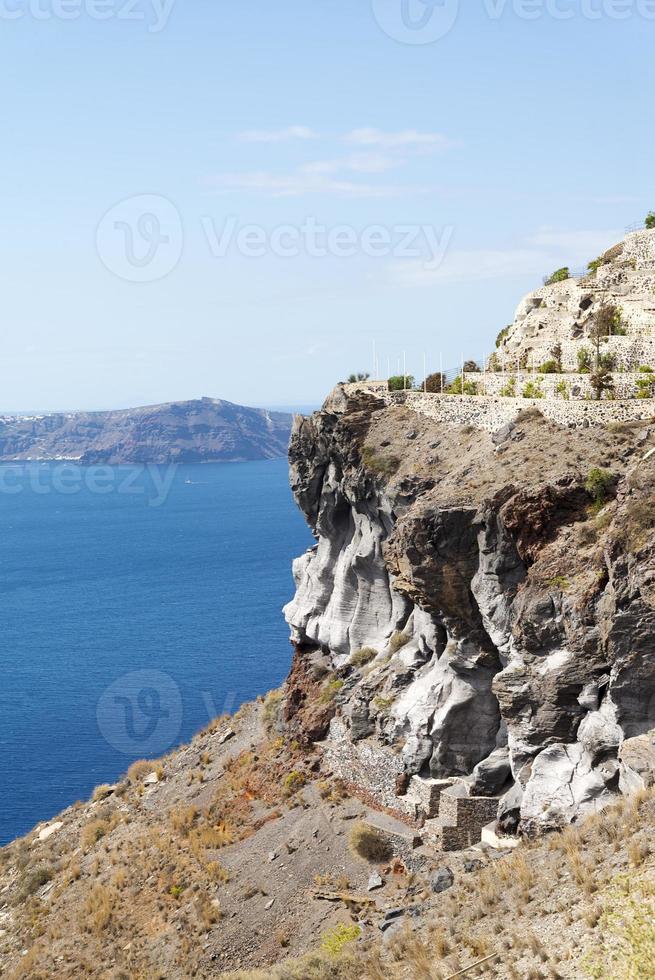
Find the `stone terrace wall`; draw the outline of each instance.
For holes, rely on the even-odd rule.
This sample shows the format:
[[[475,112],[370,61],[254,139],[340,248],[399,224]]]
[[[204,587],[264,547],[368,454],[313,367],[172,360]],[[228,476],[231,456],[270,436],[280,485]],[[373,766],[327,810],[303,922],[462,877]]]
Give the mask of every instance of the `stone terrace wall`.
[[[544,398],[540,399],[512,398],[497,396],[466,396],[431,394],[413,391],[403,392],[388,392],[384,382],[366,383],[346,385],[347,395],[362,390],[377,394],[388,405],[401,404],[448,427],[457,427],[466,425],[492,432],[513,421],[523,411],[534,408],[551,421],[567,427],[605,426],[612,423],[651,420],[655,415],[655,399],[621,401],[567,401]]]
[[[615,359],[615,368],[618,372],[633,371],[643,365],[655,368],[655,337],[633,336],[612,336],[602,343],[602,353],[611,353]],[[578,368],[577,354],[582,347],[592,352],[592,343],[587,337],[579,340],[564,340],[559,342],[562,348],[562,365],[565,372],[576,372]],[[537,367],[552,359],[553,342],[536,346],[530,354],[528,368]],[[516,368],[516,364],[508,354],[505,359],[508,372]],[[503,365],[503,353],[498,351],[499,362]]]
[[[470,381],[476,380],[479,392],[489,396],[500,395],[511,377],[515,377],[515,390],[517,395],[521,395],[528,382],[532,382],[538,386],[545,398],[563,400],[564,396],[557,391],[558,386],[564,381],[568,398],[579,399],[593,399],[590,374],[539,375],[523,371],[518,374],[506,374],[488,373],[479,376],[471,375],[466,376]],[[629,400],[637,397],[637,380],[644,380],[644,374],[635,372],[631,373],[616,372],[613,374],[616,400]]]

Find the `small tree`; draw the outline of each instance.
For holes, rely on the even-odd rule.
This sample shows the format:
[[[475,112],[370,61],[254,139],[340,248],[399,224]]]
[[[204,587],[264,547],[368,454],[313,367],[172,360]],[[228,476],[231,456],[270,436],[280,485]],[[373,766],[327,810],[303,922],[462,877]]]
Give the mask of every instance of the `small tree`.
[[[649,230],[655,229],[655,212],[650,211],[645,220],[645,228]]]
[[[601,340],[612,335],[616,335],[622,324],[622,310],[614,304],[602,303],[595,315],[593,326],[591,332],[592,339],[600,338]]]
[[[550,276],[545,278],[544,283],[547,287],[548,286],[570,279],[570,271],[569,267],[563,267],[557,270]]]
[[[388,379],[389,390],[392,391],[412,390],[414,383],[414,377],[410,375],[399,375],[397,376],[393,376]]]
[[[611,370],[605,366],[601,362],[591,376],[590,380],[590,384],[595,396],[596,400],[600,401],[604,394],[613,395],[614,391],[614,380]]]
[[[604,505],[609,498],[614,480],[612,474],[605,470],[595,467],[590,470],[585,485],[585,490],[593,500],[595,506],[599,509]]]
[[[468,373],[480,373],[480,368],[477,363],[473,360],[467,360],[464,364],[463,369],[465,374]]]
[[[446,378],[444,374],[440,372],[436,372],[427,376],[423,386],[428,393],[440,393],[446,390],[447,386]]]
[[[475,382],[466,380],[463,382],[462,376],[458,375],[453,381],[449,387],[448,391],[450,394],[465,395],[477,395],[478,393],[477,385]]]
[[[354,383],[366,381],[370,378],[370,373],[359,373],[354,373],[350,374],[347,380],[347,383]]]

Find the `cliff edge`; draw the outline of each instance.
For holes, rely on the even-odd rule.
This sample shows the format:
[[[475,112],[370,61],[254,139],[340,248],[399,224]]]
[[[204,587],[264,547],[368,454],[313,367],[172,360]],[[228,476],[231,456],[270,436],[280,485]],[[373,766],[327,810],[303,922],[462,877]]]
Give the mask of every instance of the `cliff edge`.
[[[446,427],[403,404],[391,404],[363,386],[341,386],[329,397],[321,413],[296,421],[290,448],[292,490],[318,540],[314,548],[295,562],[296,596],[285,610],[297,654],[286,709],[291,730],[323,739],[330,769],[382,806],[406,815],[449,850],[472,844],[492,818],[501,832],[528,834],[561,827],[640,784],[634,744],[655,727],[655,424],[648,422],[571,429],[547,420],[533,407],[493,433],[467,426]],[[320,668],[334,677],[334,701],[321,715],[303,694],[302,678]]]

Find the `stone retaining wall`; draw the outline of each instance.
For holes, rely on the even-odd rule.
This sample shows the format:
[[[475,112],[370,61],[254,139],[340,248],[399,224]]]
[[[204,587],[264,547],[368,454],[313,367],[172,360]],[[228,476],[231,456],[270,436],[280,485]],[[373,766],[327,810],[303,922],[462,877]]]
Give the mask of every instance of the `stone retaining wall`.
[[[655,417],[655,399],[620,401],[568,401],[545,398],[540,399],[513,398],[497,396],[466,396],[431,394],[413,391],[403,392],[387,392],[385,383],[365,383],[346,386],[347,393],[363,390],[374,393],[388,405],[403,404],[412,410],[448,427],[457,427],[466,425],[492,432],[515,420],[520,413],[529,409],[537,409],[546,419],[567,427],[604,427],[611,423],[649,421]]]
[[[547,399],[564,400],[570,399],[577,400],[593,399],[594,395],[589,374],[552,374],[542,375],[524,371],[519,374],[515,373],[502,374],[496,373],[480,374],[479,379],[474,375],[467,375],[467,380],[475,381],[478,386],[478,393],[490,396],[500,395],[513,377],[514,389],[517,396],[521,396],[527,384],[531,383],[539,389]],[[644,373],[613,372],[615,400],[635,400],[638,391],[637,382],[645,378]],[[565,387],[565,394],[557,390],[562,383]]]
[[[396,795],[396,778],[405,772],[402,758],[366,740],[353,743],[348,736],[346,727],[340,718],[335,718],[331,723],[329,737],[326,743],[325,761],[328,768],[339,778],[371,795],[380,806],[407,814],[411,819],[416,819],[417,814],[415,801]]]
[[[634,326],[634,334],[627,336],[611,336],[603,344],[601,353],[611,353],[615,360],[615,368],[617,373],[635,371],[644,364],[655,369],[655,338],[652,337],[653,323]],[[560,340],[562,351],[562,366],[564,371],[574,373],[578,370],[578,351],[583,348],[593,353],[593,346],[588,337],[577,340]],[[553,359],[552,353],[553,343],[536,345],[531,352],[528,361],[528,368],[538,367]],[[505,364],[507,371],[516,373],[516,359],[508,354],[504,355],[498,350],[497,355],[501,365]],[[643,330],[643,334],[636,331]],[[655,295],[653,301],[655,307]]]

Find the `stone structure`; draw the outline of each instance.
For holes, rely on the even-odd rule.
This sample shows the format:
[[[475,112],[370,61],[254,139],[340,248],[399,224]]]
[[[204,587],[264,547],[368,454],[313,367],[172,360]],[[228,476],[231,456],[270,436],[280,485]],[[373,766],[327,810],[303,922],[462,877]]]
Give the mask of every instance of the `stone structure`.
[[[605,253],[596,272],[580,279],[570,279],[540,288],[524,298],[518,306],[514,321],[499,339],[496,359],[509,370],[515,370],[517,363],[524,367],[537,367],[553,358],[553,347],[560,345],[563,371],[570,372],[578,371],[578,352],[584,348],[591,350],[590,332],[599,308],[604,304],[613,306],[619,311],[621,336],[609,336],[603,346],[603,352],[614,356],[616,370],[636,371],[641,365],[655,366],[655,230],[644,230],[627,235],[623,241]]]
[[[365,382],[344,386],[348,396],[364,392],[374,394],[388,405],[403,404],[418,414],[425,416],[449,428],[455,428],[468,425],[478,429],[493,432],[514,421],[524,411],[535,408],[547,419],[569,428],[584,427],[604,427],[612,423],[647,421],[655,417],[655,402],[650,399],[636,399],[617,401],[566,400],[559,398],[530,399],[521,397],[439,395],[414,391],[389,392],[386,382]]]

